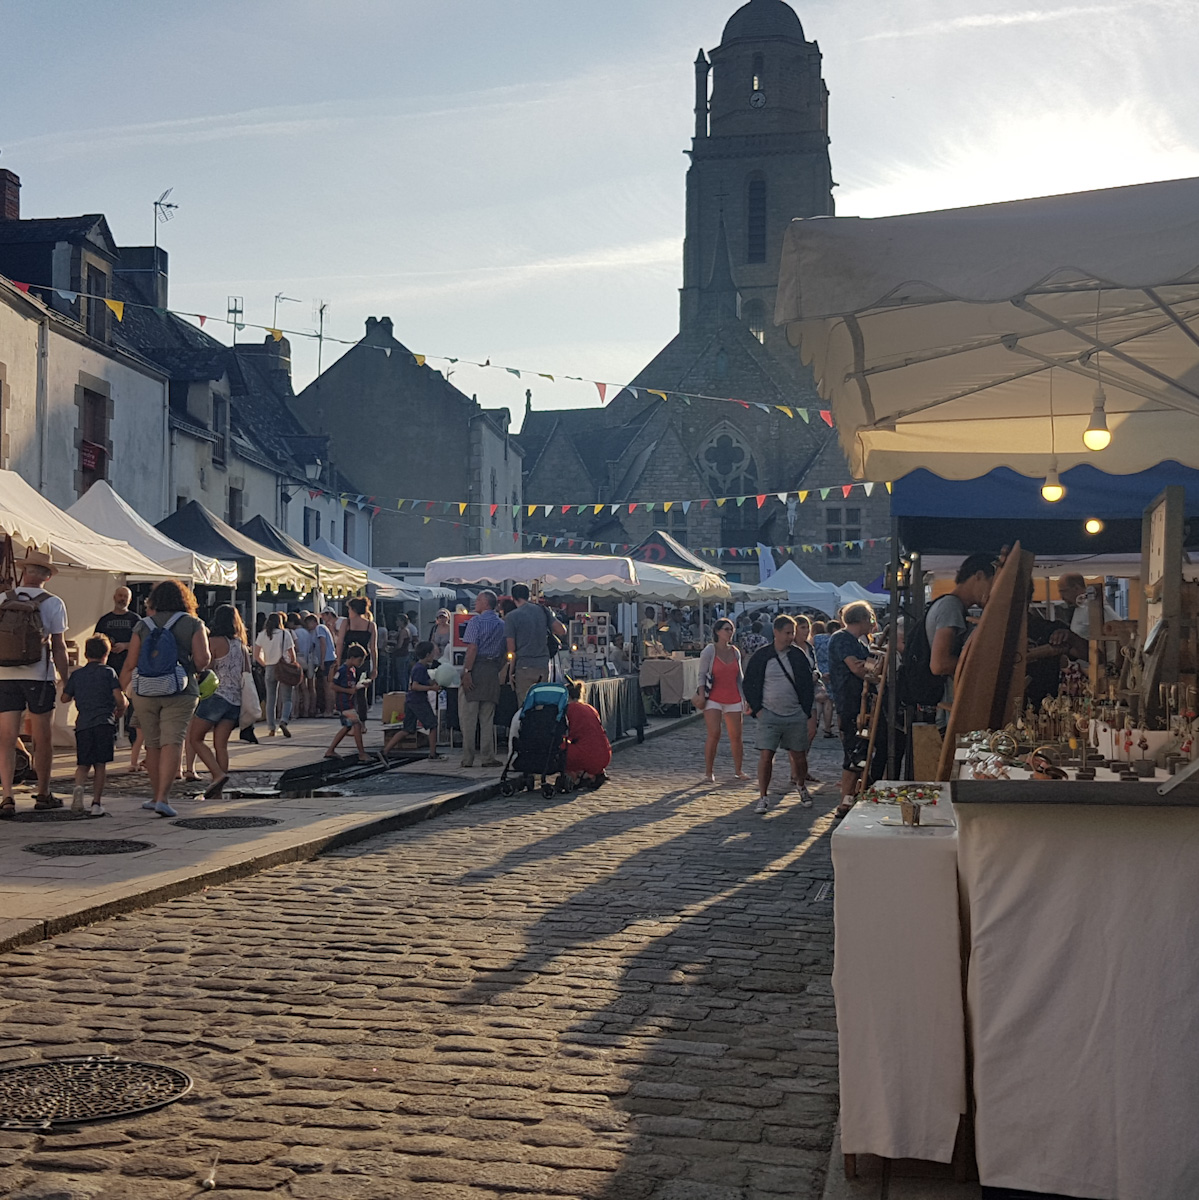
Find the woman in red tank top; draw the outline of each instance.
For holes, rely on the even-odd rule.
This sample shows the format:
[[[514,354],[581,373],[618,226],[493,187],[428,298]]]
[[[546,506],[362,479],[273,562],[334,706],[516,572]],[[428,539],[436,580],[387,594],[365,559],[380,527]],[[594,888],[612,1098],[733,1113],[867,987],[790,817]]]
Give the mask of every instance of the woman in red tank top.
[[[743,755],[742,722],[743,705],[741,653],[732,641],[735,630],[733,622],[724,617],[713,624],[714,643],[705,648],[700,659],[701,687],[707,698],[704,713],[707,732],[705,747],[705,782],[715,783],[714,767],[722,725],[727,729],[733,760],[735,779],[744,780],[748,778],[742,770]]]

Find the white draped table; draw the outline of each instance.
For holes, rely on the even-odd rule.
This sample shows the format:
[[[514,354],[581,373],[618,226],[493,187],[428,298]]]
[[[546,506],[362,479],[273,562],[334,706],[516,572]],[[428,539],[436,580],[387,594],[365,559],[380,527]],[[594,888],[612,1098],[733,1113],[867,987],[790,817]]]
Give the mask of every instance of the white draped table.
[[[859,802],[833,834],[835,953],[833,981],[838,1026],[842,1152],[950,1163],[966,1098],[965,1030],[957,870],[957,836],[954,827],[895,828],[881,822],[900,819],[898,806]],[[946,794],[925,812],[929,819],[952,820],[955,811]]]
[[[662,706],[669,706],[689,703],[699,687],[700,675],[700,659],[696,658],[643,658],[640,668],[640,684],[642,688],[660,687]]]

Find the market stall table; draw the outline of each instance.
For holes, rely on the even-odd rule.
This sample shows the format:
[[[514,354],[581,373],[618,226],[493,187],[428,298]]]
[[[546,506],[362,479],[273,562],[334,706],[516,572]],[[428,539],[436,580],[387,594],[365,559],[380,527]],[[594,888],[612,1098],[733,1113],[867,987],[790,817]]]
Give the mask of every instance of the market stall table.
[[[966,1110],[966,1063],[954,809],[945,787],[937,804],[924,809],[924,820],[947,824],[902,827],[899,806],[860,801],[833,834],[835,953],[833,984],[838,1027],[842,1148],[845,1155],[871,1154],[890,1159],[909,1158],[948,1163],[952,1160],[961,1116]]]
[[[960,878],[970,917],[968,982],[979,1175],[982,1185],[1111,1200],[1199,1196],[1199,1074],[1194,1067],[1199,1054],[1199,915],[1195,903],[1199,864],[1199,794],[1188,806],[1159,806],[1153,782],[1107,784],[1119,794],[1113,804],[1039,802],[1049,784],[1011,781],[1001,786],[1019,790],[1020,803],[957,802]]]
[[[688,705],[698,689],[700,677],[700,659],[696,658],[648,658],[643,660],[640,667],[640,685],[642,689],[660,688],[660,702],[663,707]]]
[[[586,682],[582,699],[597,710],[610,743],[623,738],[631,731],[635,731],[639,742],[644,740],[644,730],[646,723],[646,714],[638,676],[624,675]]]

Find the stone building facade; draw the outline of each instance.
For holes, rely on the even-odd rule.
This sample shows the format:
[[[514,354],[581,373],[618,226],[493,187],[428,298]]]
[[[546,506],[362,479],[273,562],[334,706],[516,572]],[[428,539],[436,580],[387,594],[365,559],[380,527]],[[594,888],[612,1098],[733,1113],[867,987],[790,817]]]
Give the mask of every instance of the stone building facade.
[[[311,433],[328,438],[331,454],[375,500],[380,510],[373,523],[374,566],[419,566],[438,556],[488,552],[512,552],[522,519],[512,513],[523,502],[522,451],[508,433],[508,409],[487,410],[417,358],[395,338],[390,317],[367,319],[365,336],[299,394],[293,402],[294,411]]]
[[[730,17],[719,46],[695,60],[695,128],[688,174],[679,333],[604,409],[539,411],[528,405],[519,438],[524,454],[526,502],[553,506],[525,519],[527,531],[580,541],[635,545],[654,528],[664,529],[691,548],[820,545],[819,552],[794,554],[808,574],[821,580],[871,582],[883,571],[889,552],[890,515],[887,490],[880,484],[868,498],[861,486],[841,495],[851,476],[833,432],[817,415],[822,406],[810,375],[772,320],[785,226],[794,218],[833,215],[827,99],[818,44],[805,38],[799,18],[785,0],[751,0]],[[757,563],[726,553],[719,563],[734,579],[757,580]],[[809,492],[805,503],[779,501],[777,493]],[[811,420],[787,416],[783,408],[808,409]],[[647,389],[673,393],[665,404]],[[760,508],[754,496],[769,496]]]

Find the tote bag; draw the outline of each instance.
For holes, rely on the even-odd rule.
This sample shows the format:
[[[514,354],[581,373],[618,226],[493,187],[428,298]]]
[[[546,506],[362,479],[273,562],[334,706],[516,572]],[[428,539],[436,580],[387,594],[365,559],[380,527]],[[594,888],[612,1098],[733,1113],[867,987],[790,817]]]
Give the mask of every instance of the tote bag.
[[[250,664],[248,653],[242,675],[241,696],[240,727],[245,728],[262,719],[261,707]]]

